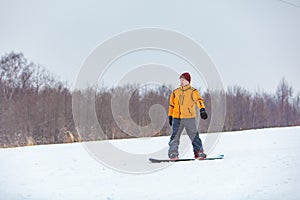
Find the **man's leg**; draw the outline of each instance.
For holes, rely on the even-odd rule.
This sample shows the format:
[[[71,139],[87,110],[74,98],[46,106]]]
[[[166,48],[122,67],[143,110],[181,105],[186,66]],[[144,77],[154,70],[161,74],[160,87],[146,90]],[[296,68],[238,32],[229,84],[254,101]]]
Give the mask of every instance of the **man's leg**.
[[[185,119],[184,124],[186,128],[187,133],[192,143],[193,147],[194,155],[196,156],[200,153],[198,152],[203,152],[203,149],[202,142],[199,136],[199,133],[196,126],[196,122],[194,118],[190,118],[192,119]]]
[[[180,136],[183,130],[183,126],[181,124],[181,119],[174,118],[172,124],[172,132],[169,143],[169,149],[168,154],[169,158],[174,157],[178,157],[179,153],[178,152],[178,148],[180,140]]]
[[[200,152],[204,152],[202,142],[199,136],[199,133],[198,130],[195,136],[193,141],[192,142],[194,154],[195,155]]]

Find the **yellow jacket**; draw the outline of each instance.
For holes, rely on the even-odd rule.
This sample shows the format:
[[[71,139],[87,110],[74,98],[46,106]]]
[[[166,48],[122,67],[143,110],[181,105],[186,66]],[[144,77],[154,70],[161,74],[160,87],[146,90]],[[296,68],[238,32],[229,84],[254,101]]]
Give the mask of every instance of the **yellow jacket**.
[[[195,118],[196,116],[196,104],[198,108],[198,109],[205,108],[204,102],[202,98],[200,96],[198,91],[189,84],[189,85],[179,87],[173,91],[170,97],[170,101],[169,110],[168,116],[172,116],[174,118]]]

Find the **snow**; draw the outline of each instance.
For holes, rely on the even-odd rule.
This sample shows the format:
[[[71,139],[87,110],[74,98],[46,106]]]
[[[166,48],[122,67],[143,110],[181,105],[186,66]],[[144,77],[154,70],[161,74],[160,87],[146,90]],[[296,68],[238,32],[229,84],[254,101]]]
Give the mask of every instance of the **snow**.
[[[72,199],[95,199],[99,200],[126,199],[170,199],[229,199],[233,200],[248,199],[286,199],[293,200],[300,199],[300,193],[298,189],[300,184],[300,127],[290,127],[286,128],[280,128],[253,130],[227,133],[222,133],[220,139],[209,156],[215,156],[219,154],[224,154],[226,159],[211,161],[194,161],[169,164],[152,164],[145,160],[128,160],[124,159],[114,166],[99,162],[87,151],[86,146],[80,143],[68,144],[45,145],[26,147],[0,149],[0,199],[20,200],[27,199],[41,200]],[[158,137],[154,138],[148,138],[108,141],[115,147],[134,154],[151,153],[154,149],[164,153],[159,158],[166,158],[166,147],[169,137]],[[122,166],[129,163],[135,165],[155,168],[156,170],[136,174],[132,173],[121,172]],[[192,151],[190,147],[181,157],[192,157]],[[101,146],[106,142],[93,142]],[[182,139],[188,141],[187,136],[183,136]],[[201,135],[202,139],[206,138],[206,135]]]

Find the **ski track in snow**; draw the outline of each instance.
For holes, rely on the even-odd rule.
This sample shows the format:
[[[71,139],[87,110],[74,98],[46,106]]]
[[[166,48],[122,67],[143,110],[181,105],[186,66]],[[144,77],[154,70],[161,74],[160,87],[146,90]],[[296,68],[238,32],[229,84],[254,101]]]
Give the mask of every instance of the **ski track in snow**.
[[[229,199],[233,200],[248,199],[265,199],[280,200],[284,199],[295,200],[300,199],[300,193],[298,189],[300,185],[300,127],[290,127],[286,128],[280,128],[253,130],[227,133],[223,133],[216,147],[210,156],[224,154],[225,158],[221,160],[196,162],[196,161],[175,163],[169,166],[151,173],[137,175],[118,172],[96,161],[85,149],[81,143],[67,144],[43,145],[38,146],[0,149],[0,200],[15,200],[32,199],[36,200],[85,199],[109,200],[118,199],[195,199]],[[167,144],[169,137],[146,139],[133,139],[113,141],[117,147],[124,148],[131,152],[140,151],[146,148],[150,151],[154,149]],[[183,157],[192,157],[192,151],[190,147]],[[144,165],[153,165],[146,160]],[[166,154],[161,156],[166,159]],[[184,140],[188,136],[182,136]],[[202,134],[201,139],[206,137]],[[155,165],[166,165],[165,163]]]

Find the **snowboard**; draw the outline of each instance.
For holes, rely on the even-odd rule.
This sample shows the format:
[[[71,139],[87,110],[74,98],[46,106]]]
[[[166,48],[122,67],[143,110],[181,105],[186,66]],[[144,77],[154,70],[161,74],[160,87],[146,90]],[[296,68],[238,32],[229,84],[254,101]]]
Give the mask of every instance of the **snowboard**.
[[[198,161],[213,160],[223,159],[224,157],[224,155],[220,155],[216,157],[208,157],[204,159],[200,160],[192,158],[180,159],[176,160],[164,159],[159,159],[149,158],[150,162],[155,163],[171,162],[175,162],[190,161]]]

